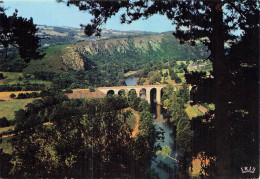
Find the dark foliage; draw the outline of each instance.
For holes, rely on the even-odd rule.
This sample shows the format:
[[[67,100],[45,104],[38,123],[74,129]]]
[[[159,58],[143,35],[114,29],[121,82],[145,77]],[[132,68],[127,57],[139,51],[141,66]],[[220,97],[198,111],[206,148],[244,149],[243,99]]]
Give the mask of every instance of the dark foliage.
[[[31,93],[19,93],[17,97],[15,98],[18,99],[23,99],[32,98],[36,98],[41,97],[41,94],[37,92],[33,92]]]
[[[0,44],[3,45],[3,49],[0,51],[6,60],[8,56],[8,50],[10,46],[11,46],[18,49],[20,57],[25,60],[26,64],[27,63],[32,59],[39,59],[43,57],[43,55],[38,51],[40,38],[36,35],[37,29],[35,24],[33,24],[33,19],[27,19],[20,17],[17,16],[18,11],[16,9],[16,11],[12,16],[8,16],[3,12],[0,13],[0,33],[1,37],[0,40]]]
[[[130,176],[143,177],[152,177],[148,172],[151,164],[151,160],[159,146],[153,145],[161,133],[156,131],[149,113],[149,104],[144,101],[140,102],[140,111],[148,113],[148,118],[141,117],[140,122],[140,128],[141,132],[134,138],[130,137],[132,131],[126,122],[126,118],[130,115],[130,111],[125,111],[124,108],[128,107],[128,103],[125,97],[115,96],[108,96],[102,99],[74,100],[69,100],[64,94],[53,89],[47,89],[42,91],[42,99],[35,100],[27,105],[25,110],[20,110],[15,113],[15,119],[16,123],[14,135],[10,141],[14,151],[12,155],[12,169],[9,176],[30,177],[58,178],[62,177],[97,178],[112,178],[119,177],[126,178]],[[46,126],[43,124],[49,122]]]
[[[15,85],[0,85],[0,92],[9,91],[37,91],[42,90],[45,86],[42,84],[28,84],[22,85],[19,84]]]
[[[1,119],[0,117],[0,127],[6,127],[10,126],[10,124],[6,117],[2,117]]]
[[[248,0],[232,1],[228,0],[202,1],[155,1],[151,2],[139,0],[140,1],[87,1],[85,4],[80,1],[72,1],[68,0],[67,3],[78,6],[80,10],[87,11],[92,14],[94,18],[91,23],[84,27],[86,35],[100,35],[100,26],[108,21],[106,20],[116,13],[121,13],[121,23],[130,23],[143,17],[147,18],[158,13],[166,16],[173,21],[176,26],[174,34],[181,42],[188,41],[195,46],[195,40],[198,40],[209,47],[211,54],[209,58],[213,64],[212,80],[204,79],[207,81],[199,83],[203,88],[197,87],[198,94],[202,94],[204,87],[208,88],[215,88],[209,92],[215,92],[214,97],[210,96],[208,97],[215,102],[216,131],[217,135],[216,142],[217,169],[215,175],[220,177],[241,176],[238,171],[240,167],[235,169],[236,157],[234,157],[235,151],[243,150],[242,146],[233,145],[230,133],[233,129],[243,129],[248,135],[248,131],[243,122],[238,122],[241,120],[235,120],[237,125],[231,123],[230,117],[236,114],[236,109],[240,106],[239,110],[245,110],[250,106],[249,113],[258,119],[256,109],[258,102],[257,98],[253,99],[255,106],[251,106],[247,100],[243,101],[238,100],[234,101],[230,101],[230,97],[234,96],[234,91],[241,92],[246,96],[247,89],[238,89],[236,84],[247,84],[239,81],[248,75],[245,74],[246,69],[239,68],[242,65],[239,60],[253,59],[253,61],[259,58],[258,49],[252,53],[252,57],[248,58],[251,54],[247,49],[255,48],[259,45],[251,46],[252,42],[238,53],[240,57],[227,60],[228,50],[224,48],[225,43],[229,45],[231,50],[230,54],[232,57],[232,48],[237,49],[234,45],[239,39],[241,35],[235,35],[233,31],[240,29],[244,31],[244,37],[248,39],[252,36],[258,43],[259,21],[259,3],[255,0]],[[251,161],[251,165],[255,165],[259,168],[257,155],[258,151],[258,145],[250,149],[254,150],[255,160],[252,160],[251,154],[245,154],[244,159]],[[257,141],[259,136],[257,130],[252,126],[255,132],[251,133],[254,138],[246,143],[248,147],[253,145]],[[258,76],[258,63],[256,67],[252,66],[247,66],[248,69],[252,70],[253,76]],[[250,117],[248,123],[259,123]],[[245,116],[241,115],[240,119],[245,120]],[[125,12],[120,11],[121,8],[126,8]],[[256,29],[257,33],[253,33],[252,29]],[[241,162],[241,165],[248,165],[245,163]],[[258,91],[256,86],[253,91]],[[204,96],[203,103],[207,100]],[[258,177],[258,171],[254,175]],[[234,136],[239,136],[239,134],[234,134]],[[241,77],[237,74],[243,74]],[[199,102],[200,98],[195,100]],[[232,69],[232,66],[237,68]]]
[[[6,178],[10,175],[8,174],[10,171],[12,166],[10,162],[11,160],[11,155],[5,153],[4,154],[2,149],[1,148],[0,151],[0,177],[2,178]]]
[[[0,80],[5,79],[5,78],[1,72],[0,75]]]
[[[10,98],[14,99],[16,96],[13,92],[10,96]]]

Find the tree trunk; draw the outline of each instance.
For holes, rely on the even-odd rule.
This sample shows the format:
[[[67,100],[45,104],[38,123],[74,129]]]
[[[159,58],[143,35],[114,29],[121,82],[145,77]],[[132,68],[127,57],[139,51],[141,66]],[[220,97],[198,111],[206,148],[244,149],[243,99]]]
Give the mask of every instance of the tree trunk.
[[[225,96],[226,87],[228,74],[228,71],[224,61],[224,45],[223,16],[221,0],[212,0],[212,26],[213,30],[211,40],[212,47],[211,50],[213,61],[213,70],[215,81],[215,88],[216,92],[215,97],[215,108],[216,130],[216,141],[217,147],[216,151],[217,159],[217,170],[216,175],[217,173],[218,178],[227,178],[231,174],[229,170],[230,166],[230,150],[226,136],[228,131],[228,122],[227,124],[228,116],[227,118],[228,113],[227,102]]]

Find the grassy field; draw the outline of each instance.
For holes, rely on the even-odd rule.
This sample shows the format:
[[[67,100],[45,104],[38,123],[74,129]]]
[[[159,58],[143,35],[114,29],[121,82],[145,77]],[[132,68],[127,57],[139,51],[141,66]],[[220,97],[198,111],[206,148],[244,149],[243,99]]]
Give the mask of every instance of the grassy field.
[[[10,143],[8,143],[8,139],[11,137],[7,137],[2,139],[2,143],[0,143],[0,149],[3,149],[3,152],[9,154],[13,153],[12,152],[12,147]]]
[[[8,127],[1,127],[0,129],[0,133],[5,132],[9,130],[13,130],[14,128],[14,126],[10,126]]]
[[[13,120],[14,118],[14,112],[19,110],[20,109],[24,109],[26,105],[27,104],[33,101],[35,99],[22,99],[18,100],[8,101],[0,102],[0,117],[5,117],[9,120]]]
[[[195,106],[191,106],[190,104],[186,104],[185,107],[186,107],[185,110],[187,113],[190,119],[193,117],[196,117],[202,115],[204,114]]]
[[[2,73],[5,78],[5,79],[0,80],[0,85],[11,85],[18,84],[18,83],[22,85],[25,84],[29,83],[28,82],[32,84],[42,84],[47,85],[51,84],[51,82],[43,81],[35,79],[33,75],[30,75],[19,72],[0,72],[1,73]],[[27,76],[29,77],[26,77]]]
[[[3,149],[3,152],[8,154],[12,154],[12,147],[10,143],[8,143],[8,139],[11,137],[7,137],[7,138],[2,139],[2,143],[0,145],[0,149]]]
[[[31,73],[35,71],[53,71],[58,72],[62,71],[61,68],[65,67],[63,66],[61,60],[58,60],[61,58],[62,52],[65,48],[66,50],[67,45],[57,45],[55,46],[51,46],[47,48],[45,52],[46,54],[43,59],[39,60],[32,60],[26,68],[24,68],[23,72],[30,73]]]

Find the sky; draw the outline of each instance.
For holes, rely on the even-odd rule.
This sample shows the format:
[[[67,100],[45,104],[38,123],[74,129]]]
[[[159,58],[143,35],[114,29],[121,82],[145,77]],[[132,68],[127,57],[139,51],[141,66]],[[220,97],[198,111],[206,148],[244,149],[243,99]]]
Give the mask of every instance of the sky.
[[[4,0],[3,6],[7,9],[6,11],[7,15],[12,15],[17,8],[18,12],[18,16],[28,18],[32,17],[35,24],[39,25],[58,26],[64,26],[71,27],[80,28],[80,23],[85,25],[89,23],[92,16],[85,12],[79,11],[77,7],[73,6],[68,7],[65,3],[58,3],[54,0]],[[121,24],[119,14],[111,18],[102,28],[125,31],[130,30],[137,30],[155,32],[159,32],[172,31],[173,27],[172,22],[165,17],[167,16],[155,15],[146,20],[139,20],[134,22],[130,24]]]

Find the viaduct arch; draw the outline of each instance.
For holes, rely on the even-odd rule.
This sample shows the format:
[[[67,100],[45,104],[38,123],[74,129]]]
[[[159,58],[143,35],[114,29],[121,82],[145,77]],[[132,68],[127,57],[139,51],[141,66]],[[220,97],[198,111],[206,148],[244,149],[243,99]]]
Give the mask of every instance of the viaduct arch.
[[[135,90],[139,98],[140,94],[140,91],[144,89],[146,90],[146,99],[150,105],[151,101],[151,98],[150,100],[151,95],[151,91],[154,87],[156,90],[156,100],[157,104],[161,104],[161,91],[166,85],[167,84],[162,84],[160,85],[146,85],[128,86],[124,86],[106,87],[102,87],[96,88],[100,91],[106,94],[108,94],[108,92],[114,91],[114,94],[119,94],[120,91],[124,90],[128,96],[129,91],[133,89],[134,90]]]

